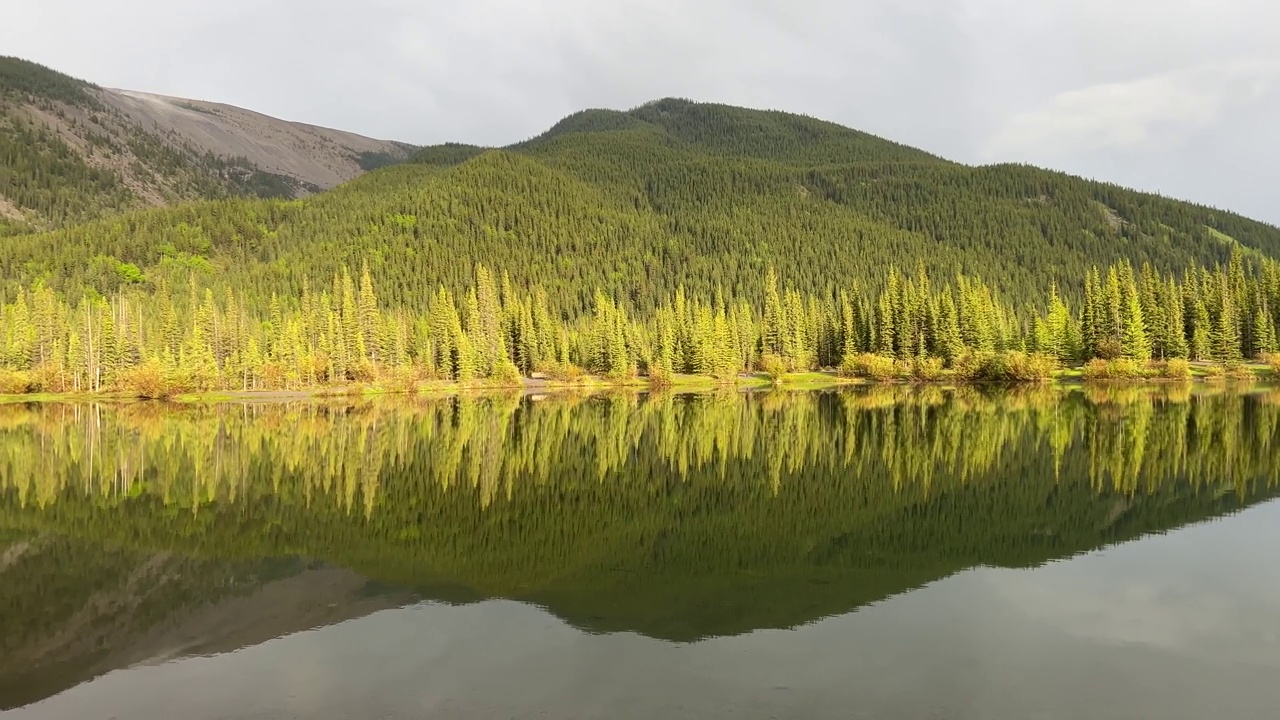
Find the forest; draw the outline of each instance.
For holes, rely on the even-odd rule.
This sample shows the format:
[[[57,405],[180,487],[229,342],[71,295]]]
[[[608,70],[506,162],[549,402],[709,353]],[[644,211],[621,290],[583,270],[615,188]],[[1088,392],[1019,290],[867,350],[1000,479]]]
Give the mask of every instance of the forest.
[[[891,267],[878,292],[851,283],[830,295],[803,294],[769,270],[762,279],[761,306],[725,294],[695,295],[680,289],[646,316],[633,315],[618,301],[597,290],[593,312],[570,322],[553,311],[546,290],[520,288],[478,263],[472,283],[460,298],[441,285],[425,308],[385,307],[367,264],[354,276],[348,269],[291,297],[271,296],[266,313],[257,314],[234,294],[188,282],[185,299],[174,301],[172,292],[122,292],[110,298],[81,298],[74,304],[42,282],[0,306],[0,393],[121,391],[151,397],[210,390],[292,390],[357,383],[409,391],[430,383],[519,385],[528,376],[573,383],[590,375],[619,382],[641,377],[655,385],[670,385],[678,376],[698,375],[733,384],[744,373],[764,373],[776,380],[822,368],[873,379],[1047,380],[1060,368],[1083,365],[1086,376],[1109,379],[1151,375],[1188,380],[1192,361],[1212,362],[1220,373],[1239,372],[1245,359],[1259,359],[1280,369],[1276,311],[1280,308],[1280,262],[1266,260],[1249,272],[1238,253],[1225,267],[1193,268],[1181,276],[1162,275],[1146,264],[1136,272],[1127,262],[1087,272],[1080,304],[1072,305],[1055,285],[1037,305],[1018,307],[974,277],[932,278],[922,264],[909,275]]]
[[[518,384],[522,378],[667,384],[695,376],[728,383],[746,373],[781,379],[814,371],[877,379],[1042,380],[1071,367],[1093,378],[1240,374],[1244,361],[1276,364],[1280,295],[1280,229],[1238,215],[1027,166],[966,166],[840,125],[792,114],[664,98],[627,111],[587,110],[569,116],[541,135],[500,149],[449,143],[423,149],[408,163],[391,166],[370,157],[371,173],[303,200],[229,197],[224,189],[196,192],[207,200],[123,213],[107,180],[102,187],[27,119],[0,133],[0,191],[43,218],[62,217],[48,232],[17,229],[0,246],[0,393],[120,392],[151,397],[210,390],[271,390],[363,386],[410,390],[429,383]],[[19,65],[2,80],[9,94],[81,102],[90,85]],[[72,184],[47,197],[35,191],[65,179]]]

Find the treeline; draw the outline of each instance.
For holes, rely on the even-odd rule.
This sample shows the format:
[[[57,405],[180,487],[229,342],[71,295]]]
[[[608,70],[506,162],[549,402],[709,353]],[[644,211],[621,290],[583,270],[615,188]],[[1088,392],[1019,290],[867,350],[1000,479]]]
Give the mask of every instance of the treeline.
[[[42,283],[21,291],[0,310],[0,392],[126,390],[153,397],[183,390],[291,389],[375,382],[408,389],[424,381],[517,383],[536,374],[570,381],[588,373],[620,381],[642,375],[661,385],[684,373],[732,382],[740,373],[762,371],[777,377],[822,368],[879,376],[878,365],[907,369],[923,380],[949,375],[963,379],[1044,379],[1054,368],[1098,360],[1125,360],[1140,368],[1154,360],[1212,361],[1227,365],[1277,352],[1277,312],[1280,308],[1280,262],[1264,261],[1251,271],[1237,254],[1226,267],[1193,268],[1178,278],[1124,263],[1090,271],[1084,282],[1082,306],[1074,309],[1055,285],[1037,306],[1013,306],[980,280],[959,276],[942,283],[920,267],[912,275],[890,269],[878,293],[856,285],[827,294],[805,294],[780,282],[772,269],[761,279],[763,302],[759,306],[724,292],[694,296],[680,289],[646,317],[630,313],[623,301],[596,290],[593,313],[573,320],[556,313],[547,292],[538,287],[519,287],[478,264],[473,283],[461,297],[439,286],[424,307],[387,306],[366,265],[356,278],[346,268],[322,284],[305,282],[298,296],[271,296],[266,313],[256,313],[231,291],[198,286],[193,275],[184,293],[163,286],[151,295],[140,290],[72,302]]]

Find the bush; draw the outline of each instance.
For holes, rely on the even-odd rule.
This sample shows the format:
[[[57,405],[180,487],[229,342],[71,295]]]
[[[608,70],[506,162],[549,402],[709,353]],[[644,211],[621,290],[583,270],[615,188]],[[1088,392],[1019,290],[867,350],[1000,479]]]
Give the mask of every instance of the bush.
[[[1250,380],[1254,379],[1254,375],[1246,364],[1239,361],[1230,361],[1214,367],[1214,376],[1234,380]]]
[[[513,362],[507,361],[495,366],[489,379],[492,384],[508,387],[516,387],[522,384],[523,377],[518,367]]]
[[[128,368],[120,372],[117,378],[117,385],[121,390],[145,399],[164,399],[172,396],[176,389],[165,374],[163,366],[158,360],[152,359],[140,365]]]
[[[657,388],[670,388],[674,383],[674,379],[672,373],[658,366],[651,366],[648,371],[647,376],[650,386]]]
[[[61,393],[74,389],[71,374],[67,371],[50,364],[45,364],[36,368],[28,374],[29,384],[28,392],[38,392]]]
[[[1002,382],[1045,382],[1051,379],[1058,365],[1055,357],[1041,353],[1030,354],[1014,351],[993,353],[971,353],[957,358],[953,365],[958,378],[971,381]]]
[[[408,367],[394,367],[381,373],[382,377],[381,385],[389,392],[411,394],[416,394],[418,390],[419,373],[416,368]]]
[[[348,373],[352,381],[356,383],[371,383],[377,381],[379,374],[379,367],[366,359],[361,358],[351,363],[348,368]]]
[[[1267,364],[1272,375],[1280,379],[1280,353],[1263,354],[1262,360]]]
[[[583,369],[571,363],[557,363],[548,363],[540,368],[541,374],[545,375],[547,379],[555,382],[572,383],[577,383],[582,381],[585,377],[585,373]]]
[[[1191,377],[1191,368],[1190,364],[1187,360],[1178,358],[1174,358],[1156,362],[1151,364],[1148,375],[1152,377],[1173,380],[1189,380]]]
[[[788,366],[785,360],[781,356],[771,353],[767,353],[761,356],[760,363],[760,367],[761,371],[768,375],[775,384],[784,380],[788,372]]]
[[[1083,368],[1083,379],[1096,381],[1107,380],[1137,379],[1144,376],[1143,368],[1135,361],[1127,358],[1120,358],[1108,360],[1099,358],[1092,359]]]
[[[940,380],[944,375],[944,361],[939,358],[928,357],[924,358],[917,358],[911,361],[910,366],[910,372],[912,379],[923,382],[932,382]]]
[[[870,378],[879,381],[894,379],[901,375],[895,359],[881,355],[862,353],[864,354],[846,354],[839,369],[840,376],[850,377]]]
[[[18,371],[0,369],[0,395],[8,395],[25,394],[31,391],[32,387],[32,379],[29,373]]]

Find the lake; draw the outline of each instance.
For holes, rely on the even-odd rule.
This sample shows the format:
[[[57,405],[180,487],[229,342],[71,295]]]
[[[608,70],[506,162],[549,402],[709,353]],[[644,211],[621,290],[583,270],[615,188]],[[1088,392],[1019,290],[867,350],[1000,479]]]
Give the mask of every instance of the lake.
[[[887,386],[820,392],[552,395],[229,402],[189,406],[152,403],[0,404],[0,718],[958,718],[1261,718],[1280,706],[1280,393],[1267,387],[1156,385],[1107,388],[958,388]]]

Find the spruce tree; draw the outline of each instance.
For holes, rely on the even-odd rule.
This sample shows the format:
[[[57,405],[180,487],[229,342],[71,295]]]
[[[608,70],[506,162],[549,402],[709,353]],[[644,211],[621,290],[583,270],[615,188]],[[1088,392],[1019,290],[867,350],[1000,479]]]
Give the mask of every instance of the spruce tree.
[[[1257,356],[1279,352],[1280,347],[1277,347],[1277,332],[1268,306],[1264,303],[1259,305],[1255,313],[1253,325],[1253,335],[1255,339]]]

